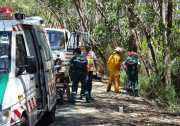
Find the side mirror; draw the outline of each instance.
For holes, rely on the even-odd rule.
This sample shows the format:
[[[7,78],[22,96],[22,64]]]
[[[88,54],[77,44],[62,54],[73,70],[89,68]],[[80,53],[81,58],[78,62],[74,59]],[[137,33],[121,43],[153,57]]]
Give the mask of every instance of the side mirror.
[[[37,69],[36,68],[36,61],[34,56],[27,56],[25,60],[26,62],[26,66],[25,66],[27,73],[34,74],[32,73],[36,73]]]

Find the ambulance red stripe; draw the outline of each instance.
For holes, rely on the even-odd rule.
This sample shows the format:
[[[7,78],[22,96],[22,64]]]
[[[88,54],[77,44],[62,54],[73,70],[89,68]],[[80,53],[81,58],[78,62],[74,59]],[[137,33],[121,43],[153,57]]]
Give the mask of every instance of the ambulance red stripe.
[[[11,116],[10,121],[11,124],[15,122],[13,118]]]
[[[19,118],[21,118],[21,114],[18,110],[14,110],[15,115]]]
[[[35,108],[37,106],[36,99],[35,97],[32,98]]]
[[[30,111],[33,109],[31,103],[30,99],[28,102],[29,108],[30,106]]]

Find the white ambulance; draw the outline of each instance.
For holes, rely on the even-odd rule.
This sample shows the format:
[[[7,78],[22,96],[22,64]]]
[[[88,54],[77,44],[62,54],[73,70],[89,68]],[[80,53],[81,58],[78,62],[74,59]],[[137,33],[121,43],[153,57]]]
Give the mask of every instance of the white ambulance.
[[[31,24],[29,20],[23,19],[24,15],[20,14],[16,14],[12,20],[11,8],[6,7],[0,7],[0,126],[13,126],[11,125],[20,126],[36,126],[38,122],[45,114],[51,122],[55,119],[56,99],[56,90],[53,72],[53,65],[51,53],[48,45],[44,30],[38,25]]]

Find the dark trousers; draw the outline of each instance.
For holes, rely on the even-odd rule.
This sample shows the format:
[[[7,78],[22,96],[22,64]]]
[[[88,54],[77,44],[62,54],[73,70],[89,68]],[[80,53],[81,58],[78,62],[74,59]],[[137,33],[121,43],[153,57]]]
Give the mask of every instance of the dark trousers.
[[[94,71],[90,71],[88,72],[87,85],[87,90],[88,92],[90,98],[91,96],[92,86],[93,72]]]
[[[86,97],[86,101],[88,101],[89,95],[88,97],[87,86],[87,73],[85,71],[77,70],[75,74],[74,72],[72,75],[72,91],[71,95],[70,102],[75,103],[76,99],[77,92],[78,88],[78,83],[81,82],[81,89],[82,87],[81,91],[81,95],[83,93]]]
[[[81,85],[81,95],[85,95],[85,92],[86,90],[91,98],[92,85],[93,71],[89,71],[87,76],[86,79],[87,83],[86,81],[86,85],[85,86],[82,82]]]
[[[76,73],[73,73],[72,77],[73,75],[72,80],[72,93],[78,94],[77,93],[78,87],[78,83],[81,82],[81,83],[85,88],[86,86],[86,76],[87,76],[86,72],[82,71],[83,70],[80,70],[76,71]]]
[[[136,79],[130,80],[129,78],[128,83],[128,91],[131,96],[138,96],[138,79]]]

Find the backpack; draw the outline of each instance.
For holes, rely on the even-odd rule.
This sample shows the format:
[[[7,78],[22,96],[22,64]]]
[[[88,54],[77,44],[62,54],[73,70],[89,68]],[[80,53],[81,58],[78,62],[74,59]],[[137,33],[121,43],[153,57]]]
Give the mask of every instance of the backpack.
[[[137,79],[138,73],[138,58],[136,57],[130,56],[126,59],[125,64],[127,67],[128,78],[131,79]]]

